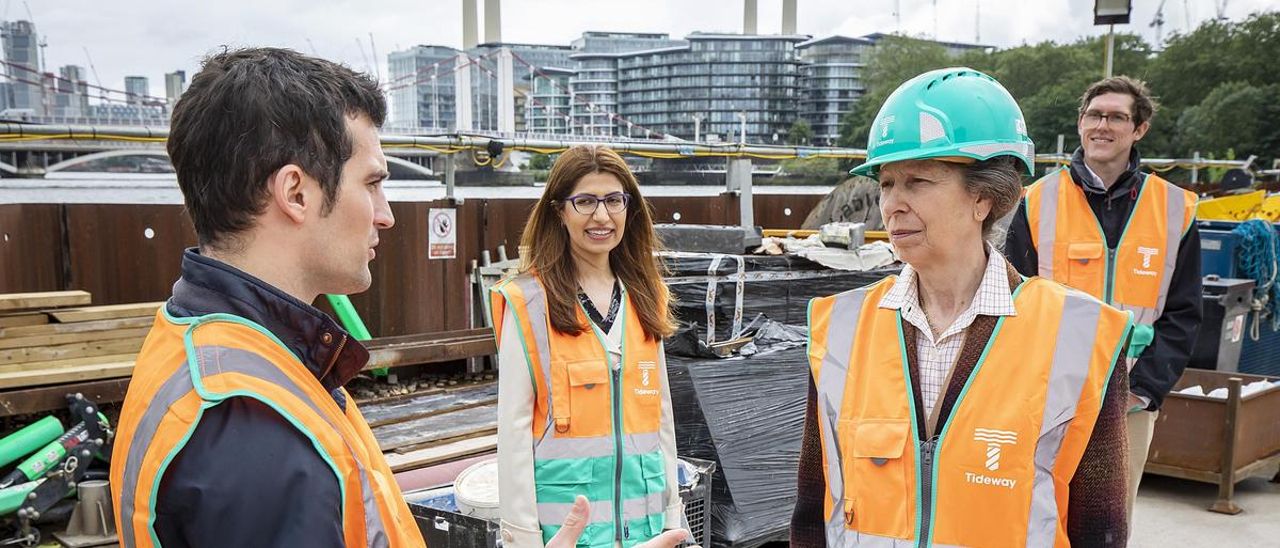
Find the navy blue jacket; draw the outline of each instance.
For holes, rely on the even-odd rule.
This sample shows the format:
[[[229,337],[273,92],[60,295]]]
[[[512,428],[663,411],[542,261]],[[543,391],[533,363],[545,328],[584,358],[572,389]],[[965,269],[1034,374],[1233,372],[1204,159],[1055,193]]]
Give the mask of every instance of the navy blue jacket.
[[[344,545],[340,489],[333,471],[321,458],[309,439],[268,406],[250,398],[233,398],[204,412],[192,435],[165,472],[158,491],[155,530],[163,547],[336,547]],[[184,253],[180,278],[166,307],[173,316],[187,317],[218,313],[233,314],[262,325],[287,345],[345,410],[346,402],[338,389],[355,376],[368,361],[368,352],[325,313],[238,269],[189,249]]]

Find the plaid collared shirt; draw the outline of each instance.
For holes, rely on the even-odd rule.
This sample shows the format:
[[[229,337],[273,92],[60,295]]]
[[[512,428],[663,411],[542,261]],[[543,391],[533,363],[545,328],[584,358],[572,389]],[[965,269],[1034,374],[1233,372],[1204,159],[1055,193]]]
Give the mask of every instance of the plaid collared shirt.
[[[1008,279],[1007,263],[1002,253],[987,244],[988,262],[976,295],[969,307],[935,340],[919,298],[918,275],[910,265],[906,265],[894,286],[881,300],[879,308],[900,310],[905,321],[916,327],[920,334],[917,338],[917,352],[924,412],[930,413],[959,354],[964,340],[964,332],[978,315],[997,316],[1016,316]]]

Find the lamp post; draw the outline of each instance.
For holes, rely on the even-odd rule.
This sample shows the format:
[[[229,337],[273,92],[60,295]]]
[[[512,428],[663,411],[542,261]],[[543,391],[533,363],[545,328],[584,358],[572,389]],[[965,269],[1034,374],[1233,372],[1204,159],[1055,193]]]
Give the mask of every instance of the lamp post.
[[[1112,77],[1113,71],[1114,45],[1114,25],[1119,24],[1129,24],[1132,7],[1132,0],[1095,0],[1094,15],[1094,25],[1105,25],[1109,27],[1105,42],[1104,78]]]

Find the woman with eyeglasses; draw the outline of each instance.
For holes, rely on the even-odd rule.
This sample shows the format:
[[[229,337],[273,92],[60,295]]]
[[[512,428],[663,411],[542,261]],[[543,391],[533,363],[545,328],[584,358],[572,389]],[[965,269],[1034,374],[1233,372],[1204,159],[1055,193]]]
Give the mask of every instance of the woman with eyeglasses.
[[[674,430],[662,341],[675,327],[655,250],[659,247],[649,209],[629,168],[616,152],[600,146],[576,146],[562,153],[554,164],[544,192],[532,212],[522,235],[520,272],[491,289],[491,309],[499,355],[498,449],[501,526],[505,546],[549,546],[579,496],[585,496],[591,509],[578,546],[631,547],[655,538],[677,537],[680,533],[661,533],[683,526],[683,511],[678,492]]]

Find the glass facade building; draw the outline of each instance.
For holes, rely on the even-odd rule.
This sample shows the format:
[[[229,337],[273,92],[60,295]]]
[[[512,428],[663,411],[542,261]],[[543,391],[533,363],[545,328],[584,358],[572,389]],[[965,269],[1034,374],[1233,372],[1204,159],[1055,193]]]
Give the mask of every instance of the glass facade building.
[[[701,138],[737,141],[745,119],[746,141],[754,143],[784,142],[790,126],[798,115],[800,61],[795,46],[808,36],[707,34],[695,33],[686,37],[687,45],[620,55],[617,60],[619,113],[633,123],[658,133],[690,140],[694,138],[696,119],[701,121]]]
[[[812,146],[834,146],[839,138],[841,118],[865,92],[862,76],[868,53],[875,43],[867,39],[833,36],[827,38],[807,41],[796,46],[803,64],[801,68],[802,90],[799,109],[800,118],[809,124],[813,133]]]

